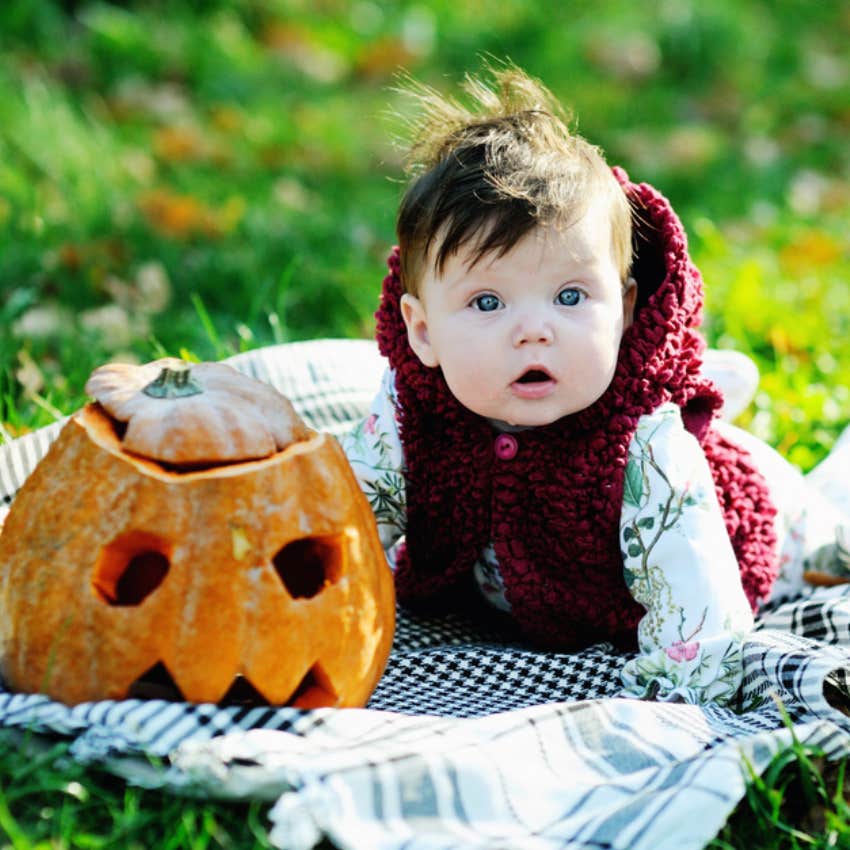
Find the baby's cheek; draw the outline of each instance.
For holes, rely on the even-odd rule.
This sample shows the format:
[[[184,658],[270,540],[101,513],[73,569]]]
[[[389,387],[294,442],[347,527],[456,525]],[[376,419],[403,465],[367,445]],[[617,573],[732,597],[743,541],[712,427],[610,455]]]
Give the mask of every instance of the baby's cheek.
[[[478,379],[478,369],[473,370],[472,369],[460,375],[456,375],[452,378],[447,377],[447,381],[454,396],[466,406],[473,409],[481,394],[480,382]]]
[[[455,397],[467,408],[480,415],[491,415],[487,405],[500,397],[492,381],[492,374],[488,378],[486,365],[477,363],[473,369],[472,365],[461,373],[449,374],[444,373],[450,390]]]

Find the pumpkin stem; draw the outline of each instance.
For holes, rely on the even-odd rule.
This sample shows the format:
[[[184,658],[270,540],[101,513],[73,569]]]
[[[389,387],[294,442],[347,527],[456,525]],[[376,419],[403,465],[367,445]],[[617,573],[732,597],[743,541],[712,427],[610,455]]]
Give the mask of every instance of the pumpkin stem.
[[[203,387],[191,377],[191,370],[189,364],[183,363],[172,367],[164,366],[157,377],[141,390],[147,395],[154,398],[177,398],[190,396],[203,393]]]

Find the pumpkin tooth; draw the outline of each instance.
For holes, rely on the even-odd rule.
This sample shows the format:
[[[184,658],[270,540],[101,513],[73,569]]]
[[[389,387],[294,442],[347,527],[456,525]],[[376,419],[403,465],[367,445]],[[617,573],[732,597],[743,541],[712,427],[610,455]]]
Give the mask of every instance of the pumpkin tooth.
[[[320,663],[316,662],[308,671],[288,701],[287,705],[300,708],[308,708],[331,707],[337,704],[339,698],[327,674]]]

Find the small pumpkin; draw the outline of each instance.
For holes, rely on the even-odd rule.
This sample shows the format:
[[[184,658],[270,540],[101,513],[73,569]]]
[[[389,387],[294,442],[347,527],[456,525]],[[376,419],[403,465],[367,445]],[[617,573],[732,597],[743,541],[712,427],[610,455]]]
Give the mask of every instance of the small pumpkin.
[[[200,363],[193,367],[178,358],[164,358],[141,366],[132,364],[108,364],[95,370],[86,383],[86,392],[95,398],[112,417],[126,425],[121,438],[125,450],[181,467],[264,457],[308,436],[308,430],[286,397],[267,384],[246,377],[233,368],[222,363]]]
[[[375,687],[388,657],[394,628],[394,591],[373,516],[336,439],[306,428],[287,399],[268,386],[221,364],[185,365],[170,359],[139,367],[110,365],[95,371],[86,387],[97,399],[73,415],[13,502],[0,538],[0,672],[11,689],[44,693],[67,703],[157,693],[157,677],[187,700],[199,702],[250,699],[302,707],[363,705]]]

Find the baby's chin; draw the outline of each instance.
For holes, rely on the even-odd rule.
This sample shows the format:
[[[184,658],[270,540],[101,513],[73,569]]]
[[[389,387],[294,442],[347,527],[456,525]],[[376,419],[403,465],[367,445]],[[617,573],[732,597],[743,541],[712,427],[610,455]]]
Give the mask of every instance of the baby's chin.
[[[487,417],[487,421],[497,430],[508,431],[516,431],[545,426],[553,423],[567,414],[563,414],[555,417],[548,416],[536,417],[518,417],[516,421]]]
[[[458,399],[468,411],[486,420],[495,428],[502,430],[517,430],[544,427],[583,410],[586,406],[576,406],[571,404],[553,403],[554,400],[534,402],[526,402],[522,404],[511,403],[511,399],[504,404],[470,404]]]
[[[500,416],[494,417],[479,413],[494,427],[501,430],[520,430],[534,428],[545,427],[565,418],[585,410],[595,402],[576,408],[571,407],[567,409],[550,407],[546,410],[540,409],[536,411],[520,411],[514,416]]]

